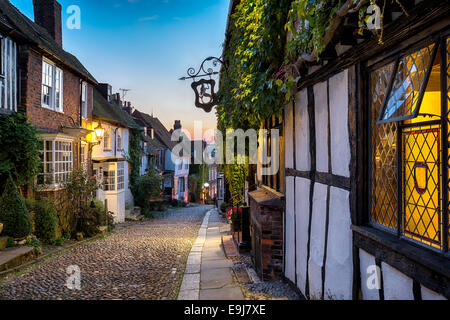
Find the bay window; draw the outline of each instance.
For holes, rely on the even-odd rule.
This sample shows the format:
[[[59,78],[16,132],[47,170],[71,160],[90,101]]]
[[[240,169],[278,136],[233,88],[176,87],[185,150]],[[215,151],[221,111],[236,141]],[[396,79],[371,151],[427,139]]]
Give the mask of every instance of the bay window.
[[[41,98],[42,106],[59,112],[63,112],[63,71],[55,66],[54,64],[44,59],[42,65],[42,89]]]
[[[117,164],[117,189],[118,191],[123,190],[125,186],[124,171],[124,163],[122,162]]]
[[[42,146],[41,160],[42,162],[41,171],[38,177],[38,185],[52,187],[59,186],[68,181],[72,173],[73,167],[73,152],[72,141],[60,140],[44,140]]]
[[[449,233],[448,200],[448,172],[449,168],[448,151],[449,134],[448,129],[448,95],[450,48],[450,38],[442,38],[410,51],[383,66],[371,71],[369,78],[369,91],[371,105],[370,120],[371,129],[370,148],[370,166],[369,183],[371,187],[370,198],[370,223],[374,226],[395,234],[399,237],[442,252],[448,252]]]

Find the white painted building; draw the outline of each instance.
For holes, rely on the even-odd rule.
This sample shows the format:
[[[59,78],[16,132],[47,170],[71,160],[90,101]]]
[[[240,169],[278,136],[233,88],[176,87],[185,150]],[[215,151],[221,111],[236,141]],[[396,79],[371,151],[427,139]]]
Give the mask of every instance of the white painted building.
[[[182,157],[177,157],[175,161],[174,185],[172,198],[187,203],[189,202],[189,176],[190,160],[190,156],[186,156]]]
[[[97,192],[97,198],[104,203],[107,210],[113,213],[116,223],[120,223],[125,221],[125,212],[127,204],[133,203],[133,199],[129,185],[129,178],[130,168],[127,160],[129,153],[129,147],[130,129],[138,128],[128,115],[122,110],[120,106],[107,101],[100,91],[95,90],[94,95],[94,103],[92,129],[96,128],[100,125],[104,130],[104,138],[100,141],[93,141],[99,143],[93,147],[92,151],[93,173],[97,180],[101,185]]]

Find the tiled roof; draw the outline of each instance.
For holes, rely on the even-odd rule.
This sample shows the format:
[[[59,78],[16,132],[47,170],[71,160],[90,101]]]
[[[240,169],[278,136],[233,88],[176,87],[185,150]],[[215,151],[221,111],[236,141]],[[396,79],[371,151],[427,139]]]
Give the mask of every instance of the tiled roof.
[[[113,121],[122,125],[123,126],[134,129],[140,129],[140,126],[134,122],[130,115],[128,114],[119,107],[108,102],[97,89],[94,88],[93,111],[93,116],[101,119]]]
[[[3,22],[7,21],[9,25],[32,45],[35,46],[53,56],[57,58],[59,62],[65,65],[69,68],[78,73],[88,80],[97,83],[95,79],[77,58],[73,55],[65,51],[50,35],[45,28],[38,25],[23,14],[7,0],[0,0],[0,11],[1,19]]]
[[[137,118],[142,120],[146,125],[148,127],[150,127],[154,129],[155,134],[165,146],[171,150],[175,146],[175,142],[171,141],[171,135],[164,125],[160,122],[158,118],[150,116],[150,115],[140,112],[136,109],[133,114],[133,116]]]

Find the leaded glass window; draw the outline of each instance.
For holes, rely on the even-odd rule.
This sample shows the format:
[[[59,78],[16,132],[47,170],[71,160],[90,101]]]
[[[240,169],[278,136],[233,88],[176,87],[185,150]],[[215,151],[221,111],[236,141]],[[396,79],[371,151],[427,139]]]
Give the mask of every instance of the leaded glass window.
[[[448,191],[448,184],[443,184],[443,172],[447,177],[450,160],[443,161],[443,152],[447,153],[448,144],[445,139],[450,140],[450,132],[445,133],[445,138],[442,127],[448,123],[448,112],[441,117],[446,102],[443,98],[442,90],[448,90],[448,85],[442,85],[443,72],[447,72],[447,80],[449,76],[448,58],[449,52],[449,40],[445,40],[447,57],[443,57],[440,45],[434,44],[400,57],[395,61],[371,72],[369,81],[371,109],[370,118],[372,132],[370,142],[370,183],[371,187],[370,198],[370,224],[398,235],[399,237],[446,252],[448,251],[448,228],[448,218],[444,219],[448,213],[448,203],[444,205],[443,193]],[[445,63],[447,68],[440,68]]]
[[[421,101],[429,72],[435,51],[435,44],[429,46],[405,56],[399,59],[396,66],[396,70],[389,96],[387,98],[383,110],[380,115],[379,122],[390,122],[411,119],[417,117]]]

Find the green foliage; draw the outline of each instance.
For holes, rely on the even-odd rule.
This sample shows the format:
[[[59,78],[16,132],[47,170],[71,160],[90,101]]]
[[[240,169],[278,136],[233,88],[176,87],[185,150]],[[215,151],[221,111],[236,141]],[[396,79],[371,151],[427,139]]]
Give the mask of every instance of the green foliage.
[[[130,181],[131,190],[134,197],[133,189],[136,190],[133,187],[137,182],[140,176],[141,154],[141,148],[140,144],[141,140],[141,131],[132,129],[129,136],[129,154],[127,159],[131,166],[131,171],[129,179]]]
[[[143,209],[150,208],[150,199],[153,197],[159,197],[162,191],[161,186],[162,178],[155,169],[151,168],[144,176],[138,178],[131,188],[134,198],[136,205]]]
[[[0,200],[0,220],[4,225],[3,233],[14,238],[23,238],[29,235],[32,231],[32,227],[27,208],[23,199],[20,195],[17,187],[15,184],[11,175],[9,174],[3,194]]]
[[[64,243],[63,239],[60,237],[57,238],[52,241],[52,245],[54,246],[58,246],[59,247],[63,245]]]
[[[2,143],[0,150],[0,192],[2,191],[9,174],[11,174],[16,185],[22,186],[31,181],[38,174],[41,163],[40,159],[41,143],[37,137],[35,128],[27,122],[27,118],[19,113],[11,115],[4,115],[0,114],[0,140]]]
[[[345,1],[343,0],[317,0],[315,1],[301,0],[292,1],[291,8],[286,26],[286,29],[292,33],[292,40],[287,43],[287,57],[290,61],[297,59],[298,56],[304,54],[311,54],[316,51],[319,55],[325,48],[324,37],[325,33],[330,27],[337,12],[341,7]]]
[[[291,1],[287,0],[242,0],[236,7],[230,21],[229,40],[224,56],[227,69],[221,76],[221,86],[219,94],[220,102],[217,108],[217,114],[219,122],[219,129],[238,128],[259,128],[262,120],[273,114],[279,114],[284,106],[284,96],[278,89],[275,83],[274,76],[280,69],[283,59],[286,35],[284,28]]]
[[[39,239],[35,237],[32,237],[30,242],[29,245],[34,248],[37,249],[35,248],[39,248],[41,247],[41,243]]]
[[[245,181],[247,177],[248,172],[248,168],[247,164],[236,164],[232,165],[224,165],[225,173],[225,177],[229,185],[231,196],[234,203],[241,202],[244,198]]]
[[[58,226],[58,220],[55,205],[46,199],[40,201],[36,201],[33,209],[34,215],[35,231],[35,235],[41,240],[46,243],[51,243],[55,238],[56,231]]]
[[[11,248],[15,246],[15,242],[13,238],[12,237],[8,237],[6,244],[6,248]]]

